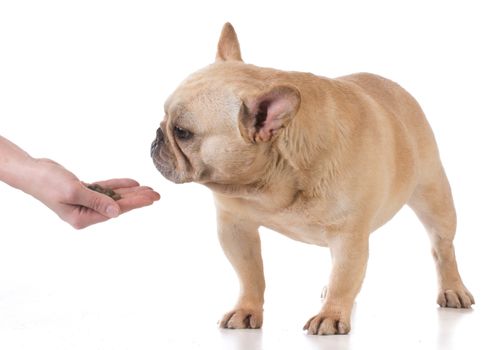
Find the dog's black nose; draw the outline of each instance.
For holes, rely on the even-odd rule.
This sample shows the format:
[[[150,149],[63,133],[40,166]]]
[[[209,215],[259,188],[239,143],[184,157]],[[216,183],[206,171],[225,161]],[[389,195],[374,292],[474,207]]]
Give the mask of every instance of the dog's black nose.
[[[156,137],[154,141],[152,142],[151,147],[151,155],[153,158],[155,154],[158,146],[164,140],[164,136],[162,131],[161,128],[158,128],[156,133]]]
[[[164,135],[161,128],[160,127],[157,129],[156,136],[156,140],[162,141],[164,137]]]

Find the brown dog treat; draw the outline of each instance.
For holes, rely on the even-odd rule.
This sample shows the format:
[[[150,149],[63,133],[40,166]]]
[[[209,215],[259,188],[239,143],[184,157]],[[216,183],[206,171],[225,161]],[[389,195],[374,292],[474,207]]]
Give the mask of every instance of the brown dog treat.
[[[109,188],[105,188],[97,184],[88,184],[87,187],[89,189],[106,195],[110,197],[114,200],[116,201],[121,199],[122,198],[120,194],[117,193],[113,190]]]

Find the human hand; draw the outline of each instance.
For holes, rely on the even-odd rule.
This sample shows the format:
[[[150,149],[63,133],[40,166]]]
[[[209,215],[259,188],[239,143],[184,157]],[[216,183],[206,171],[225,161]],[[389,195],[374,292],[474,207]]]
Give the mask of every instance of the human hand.
[[[77,229],[81,229],[91,225],[105,221],[136,208],[147,206],[160,199],[160,195],[149,187],[141,186],[133,179],[114,179],[96,182],[100,186],[111,189],[123,197],[116,201],[106,195],[91,190],[73,174],[57,163],[48,159],[34,159],[33,172],[34,177],[25,191],[31,194],[59,215],[59,217]]]

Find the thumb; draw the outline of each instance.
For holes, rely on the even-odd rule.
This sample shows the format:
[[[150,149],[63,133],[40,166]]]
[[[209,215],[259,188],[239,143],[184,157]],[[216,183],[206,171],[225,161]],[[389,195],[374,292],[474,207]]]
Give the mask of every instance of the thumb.
[[[84,206],[93,210],[104,216],[111,218],[117,217],[120,213],[120,208],[116,201],[104,194],[93,191],[83,186],[80,195],[79,199],[80,205]]]

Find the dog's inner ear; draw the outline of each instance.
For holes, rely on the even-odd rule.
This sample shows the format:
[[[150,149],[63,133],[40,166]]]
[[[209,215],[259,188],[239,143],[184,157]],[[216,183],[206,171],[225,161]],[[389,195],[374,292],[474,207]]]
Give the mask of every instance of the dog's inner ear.
[[[247,140],[253,143],[260,142],[267,142],[273,139],[277,135],[280,130],[286,126],[297,112],[300,105],[300,94],[294,87],[286,86],[278,86],[259,96],[252,98],[247,102],[242,104],[240,111],[239,120],[240,134]]]
[[[216,57],[216,61],[242,61],[239,43],[236,33],[233,27],[230,23],[226,23],[223,28],[220,37],[218,45]]]

